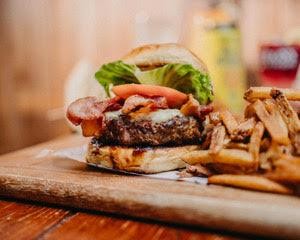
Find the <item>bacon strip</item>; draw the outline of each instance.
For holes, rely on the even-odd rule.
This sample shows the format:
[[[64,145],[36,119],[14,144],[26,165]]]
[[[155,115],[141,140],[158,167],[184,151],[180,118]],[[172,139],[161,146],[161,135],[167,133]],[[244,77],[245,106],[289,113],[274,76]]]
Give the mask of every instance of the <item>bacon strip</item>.
[[[98,101],[96,97],[86,97],[77,100],[70,104],[67,110],[67,118],[76,126],[81,124],[82,131],[84,136],[99,136],[104,128],[104,112],[109,111],[117,110],[121,108],[120,102],[123,100],[119,97],[112,98],[102,101]]]
[[[152,110],[159,109],[164,109],[168,108],[168,106],[167,101],[165,97],[156,97],[148,98],[138,95],[134,95],[127,98],[122,108],[122,113],[127,114],[131,112],[133,112],[141,108],[142,107],[148,107],[152,109]]]
[[[213,109],[212,106],[200,105],[198,101],[195,99],[194,98],[192,94],[189,94],[188,96],[188,100],[180,109],[181,113],[186,116],[193,116],[199,118],[200,120],[204,120],[206,115],[210,113]]]
[[[204,121],[206,116],[207,115],[213,111],[213,106],[211,105],[200,105],[199,112],[198,111],[198,116],[197,116],[200,120]]]
[[[98,101],[96,97],[84,97],[86,98],[81,98],[77,100],[70,104],[67,110],[67,117],[75,126],[80,125],[83,120],[93,120],[101,118],[104,112],[108,110],[118,110],[115,108],[121,108],[121,105],[119,104],[120,98],[118,97],[113,98],[102,101]]]

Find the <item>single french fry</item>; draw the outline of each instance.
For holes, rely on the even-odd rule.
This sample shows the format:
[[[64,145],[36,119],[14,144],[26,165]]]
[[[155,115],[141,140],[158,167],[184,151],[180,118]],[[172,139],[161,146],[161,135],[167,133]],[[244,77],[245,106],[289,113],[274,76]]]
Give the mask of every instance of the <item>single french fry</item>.
[[[280,114],[279,114],[274,109],[272,114],[269,113],[266,108],[263,102],[259,100],[258,100],[252,105],[255,110],[258,117],[263,123],[266,129],[267,129],[271,136],[273,140],[280,144],[287,145],[291,142],[290,141],[288,137],[288,130]]]
[[[238,142],[234,142],[230,141],[224,145],[225,148],[230,149],[235,149],[246,150],[247,152],[248,148],[248,144]]]
[[[286,183],[299,184],[300,184],[300,157],[296,157],[289,155],[282,155],[281,158],[273,162],[273,169],[264,175],[267,177],[273,180]]]
[[[214,176],[216,173],[221,174],[236,174],[240,175],[245,174],[252,174],[256,172],[256,169],[252,166],[254,166],[253,164],[248,166],[244,166],[235,164],[231,164],[215,163],[211,163],[213,164],[208,164],[208,167],[214,171],[215,172]]]
[[[201,149],[203,149],[204,150],[209,148],[211,140],[212,133],[213,129],[215,126],[211,123],[209,123],[205,122],[204,127],[202,131],[202,135],[203,137],[201,145]]]
[[[297,114],[292,107],[288,101],[286,97],[280,90],[276,89],[272,89],[271,91],[271,95],[275,102],[282,117],[288,128],[290,137],[295,148],[297,154],[300,154],[300,122]]]
[[[245,138],[250,136],[252,132],[255,125],[255,120],[252,116],[252,118],[247,119],[239,124],[233,131],[233,132],[230,136],[231,139],[238,141],[244,141]]]
[[[212,134],[211,141],[209,149],[209,153],[212,154],[217,154],[221,151],[222,147],[223,149],[224,141],[226,133],[225,127],[223,125],[219,125],[215,127],[214,128]]]
[[[215,175],[208,178],[208,183],[210,184],[223,185],[241,188],[266,192],[269,192],[285,194],[291,194],[292,190],[280,184],[266,178],[260,176],[244,175],[220,174],[222,175]]]
[[[189,152],[182,156],[182,160],[191,165],[197,164],[198,163],[202,164],[215,163],[219,163],[231,165],[235,165],[249,167],[253,167],[253,160],[252,155],[248,152],[243,150],[235,149],[222,149],[219,153],[215,155],[211,155],[208,150],[197,150]]]
[[[244,111],[244,118],[246,119],[254,117],[256,117],[255,108],[254,110],[253,103],[251,103],[247,105]]]
[[[279,127],[283,130],[283,129],[287,131],[287,135],[289,136],[289,134],[288,127],[279,111],[277,106],[276,105],[274,100],[272,99],[267,99],[263,102],[264,104],[266,109],[272,117],[272,121],[277,123]],[[290,137],[289,140],[288,144],[290,144]]]
[[[271,95],[275,102],[276,106],[277,106],[280,113],[283,118],[289,129],[289,131],[296,132],[300,131],[300,122],[297,114],[292,107],[289,102],[285,95],[280,91],[277,89],[272,89],[271,94]]]
[[[255,126],[252,133],[250,140],[249,147],[249,151],[252,156],[254,160],[255,168],[257,169],[259,165],[259,157],[260,145],[261,141],[264,131],[264,124],[263,126],[262,122],[258,122]]]
[[[272,89],[271,87],[251,87],[246,91],[244,95],[244,99],[250,102],[253,102],[259,99],[261,100],[271,98],[270,93]],[[300,99],[300,90],[294,89],[281,89],[283,88],[279,89],[287,98],[288,100],[299,101]]]
[[[233,164],[244,166],[248,166],[253,165],[253,159],[250,153],[246,151],[237,149],[223,149],[215,156],[214,161],[215,162],[235,165]]]
[[[237,128],[238,124],[238,123],[232,114],[232,113],[227,110],[224,110],[220,111],[220,116],[226,128],[230,135],[231,134],[232,134],[235,129]]]

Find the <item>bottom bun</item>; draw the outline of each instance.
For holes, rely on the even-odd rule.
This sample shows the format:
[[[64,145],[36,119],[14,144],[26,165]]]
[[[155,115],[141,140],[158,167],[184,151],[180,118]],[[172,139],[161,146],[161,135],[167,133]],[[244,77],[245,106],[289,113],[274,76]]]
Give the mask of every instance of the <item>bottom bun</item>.
[[[96,144],[90,143],[88,147],[88,151],[86,157],[86,161],[89,163],[98,164],[108,168],[111,168],[130,172],[145,173],[156,173],[178,169],[185,167],[186,163],[182,160],[182,156],[187,153],[191,151],[199,149],[199,146],[195,145],[191,145],[172,147],[135,147],[113,146],[99,146]]]

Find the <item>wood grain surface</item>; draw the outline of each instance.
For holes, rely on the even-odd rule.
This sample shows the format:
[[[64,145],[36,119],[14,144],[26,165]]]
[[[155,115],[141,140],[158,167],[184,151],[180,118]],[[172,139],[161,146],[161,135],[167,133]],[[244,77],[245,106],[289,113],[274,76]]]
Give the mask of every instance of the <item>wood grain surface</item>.
[[[12,240],[13,239],[24,239],[28,240],[33,239],[93,239],[106,240],[115,239],[122,240],[137,239],[150,240],[169,239],[184,240],[193,239],[222,240],[241,239],[241,236],[236,237],[223,232],[211,232],[201,228],[196,229],[186,228],[158,223],[149,222],[113,216],[96,214],[88,212],[79,212],[74,209],[68,210],[51,207],[39,204],[15,202],[8,200],[0,200],[0,239]]]
[[[183,239],[235,239],[232,237],[205,232],[200,233],[194,230],[186,230],[178,228],[157,224],[153,224],[128,220],[118,219],[111,217],[95,215],[84,213],[77,213],[66,222],[50,233],[45,235],[45,239],[87,239],[122,239],[126,240],[133,239],[168,239],[172,240]]]
[[[43,231],[46,231],[50,229],[58,223],[68,215],[68,211],[66,210],[51,208],[43,206],[34,206],[27,204],[20,204],[12,202],[0,201],[0,239],[34,239],[39,237]]]
[[[300,239],[300,199],[296,197],[254,192],[218,186],[206,186],[183,182],[160,180],[137,176],[130,176],[101,171],[90,167],[83,163],[64,158],[52,157],[54,156],[39,158],[34,157],[43,149],[59,149],[71,146],[78,146],[84,144],[87,140],[80,137],[68,137],[0,157],[0,194],[5,196],[51,203],[74,207],[115,213],[175,223],[248,233],[286,238]]]

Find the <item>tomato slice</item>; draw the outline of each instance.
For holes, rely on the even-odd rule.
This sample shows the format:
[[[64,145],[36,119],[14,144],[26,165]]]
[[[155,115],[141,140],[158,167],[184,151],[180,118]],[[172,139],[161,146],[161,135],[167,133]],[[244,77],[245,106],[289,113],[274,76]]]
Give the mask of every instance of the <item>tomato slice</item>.
[[[177,90],[167,87],[159,86],[155,85],[135,84],[123,84],[125,85],[120,85],[112,87],[112,91],[118,96],[125,99],[133,95],[139,95],[151,97],[158,96],[162,96],[166,98],[168,103],[169,107],[174,108],[182,106],[187,100],[187,95]]]

